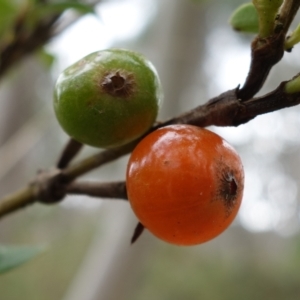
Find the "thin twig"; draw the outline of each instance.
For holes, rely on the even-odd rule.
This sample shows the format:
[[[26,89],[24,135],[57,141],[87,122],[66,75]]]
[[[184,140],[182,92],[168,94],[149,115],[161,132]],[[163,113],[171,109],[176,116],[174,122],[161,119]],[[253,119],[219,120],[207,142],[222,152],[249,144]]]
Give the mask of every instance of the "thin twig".
[[[57,163],[57,168],[62,169],[68,166],[69,164],[72,160],[79,152],[82,149],[83,145],[83,144],[71,138],[70,138],[68,142],[62,152]]]
[[[252,43],[251,48],[251,62],[249,72],[246,79],[244,86],[238,91],[238,96],[242,101],[246,101],[251,98],[260,90],[263,85],[273,66],[279,62],[282,58],[284,53],[284,47],[285,35],[284,31],[281,31],[275,35],[271,35],[270,37],[264,38],[257,37]]]
[[[283,4],[280,9],[277,21],[277,26],[282,27],[280,26],[284,27],[282,28],[285,34],[286,34],[296,14],[299,9],[300,5],[300,0],[285,0]]]
[[[36,202],[36,193],[34,187],[29,185],[29,186],[22,189],[1,199],[0,204],[0,218],[4,216],[9,214]]]
[[[288,94],[285,90],[286,81],[279,85],[277,89],[261,97],[255,98],[242,102],[237,98],[237,89],[228,91],[200,106],[182,115],[159,124],[153,127],[150,131],[172,124],[191,124],[203,127],[211,125],[224,126],[236,126],[245,123],[259,115],[296,105],[300,103],[300,93]],[[0,217],[17,210],[29,204],[39,201],[45,203],[55,203],[63,199],[64,195],[76,188],[76,185],[72,187],[67,187],[74,179],[90,171],[131,152],[142,137],[138,140],[134,141],[129,144],[114,149],[106,150],[83,160],[62,170],[56,169],[40,173],[35,181],[26,188],[0,200]],[[124,192],[122,189],[113,196],[119,196],[124,200]],[[103,195],[113,193],[104,190],[103,185],[101,192]]]
[[[104,164],[108,163],[117,159],[131,152],[137,144],[140,139],[134,141],[126,145],[115,148],[102,151],[98,153],[68,167],[62,171],[62,174],[65,179],[65,181],[70,182],[80,176]]]
[[[286,38],[286,34],[294,17],[300,6],[300,0],[285,0],[279,12],[278,18],[275,21],[274,31],[273,34],[266,38],[256,37],[252,43],[251,48],[251,62],[249,71],[244,85],[238,92],[238,96],[243,102],[253,97],[262,87],[273,66],[281,60],[284,54],[284,42]]]
[[[124,181],[112,182],[108,182],[102,183],[104,182],[81,181],[76,181],[68,185],[66,189],[67,194],[84,195],[101,198],[112,198],[128,200],[127,199],[126,185]]]
[[[12,42],[2,49],[0,55],[0,78],[3,77],[8,70],[10,68],[24,57],[29,54],[33,52],[49,41],[52,36],[52,30],[54,25],[60,16],[60,14],[56,14],[44,20],[39,21],[31,33],[25,33],[21,30],[17,29],[17,34]],[[20,24],[18,24],[18,28],[22,28],[25,21],[25,17],[24,19],[20,20]]]

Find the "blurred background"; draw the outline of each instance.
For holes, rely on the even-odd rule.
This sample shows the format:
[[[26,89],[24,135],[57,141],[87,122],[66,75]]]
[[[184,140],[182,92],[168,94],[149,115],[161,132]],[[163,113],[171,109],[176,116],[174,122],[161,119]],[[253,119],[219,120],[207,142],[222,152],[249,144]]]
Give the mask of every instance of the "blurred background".
[[[0,222],[0,245],[46,245],[46,251],[26,264],[0,276],[0,300],[149,300],[195,300],[300,299],[300,211],[299,207],[300,167],[300,108],[294,107],[258,117],[246,124],[235,128],[210,128],[228,140],[241,155],[245,170],[245,195],[238,217],[227,231],[213,241],[194,247],[179,247],[167,244],[145,232],[134,245],[130,245],[130,239],[137,222],[126,200],[103,200],[80,196],[69,197],[60,204],[53,206],[34,205],[4,218]],[[238,0],[104,0],[96,6],[97,15],[88,15],[78,18],[70,11],[63,15],[61,26],[66,28],[46,45],[47,63],[44,55],[33,55],[26,58],[5,76],[0,83],[0,197],[27,184],[35,175],[37,170],[53,166],[68,139],[57,123],[52,107],[52,89],[58,74],[65,68],[90,52],[112,47],[127,48],[141,52],[151,60],[158,70],[164,89],[165,99],[159,119],[163,120],[188,110],[229,89],[235,88],[245,80],[250,62],[250,44],[253,36],[236,33],[229,27],[228,20],[233,10],[244,1]],[[281,81],[290,79],[300,70],[300,46],[296,46],[274,69],[260,94],[273,90]],[[87,180],[124,180],[127,156],[86,175]],[[97,149],[86,146],[77,159],[96,153]]]

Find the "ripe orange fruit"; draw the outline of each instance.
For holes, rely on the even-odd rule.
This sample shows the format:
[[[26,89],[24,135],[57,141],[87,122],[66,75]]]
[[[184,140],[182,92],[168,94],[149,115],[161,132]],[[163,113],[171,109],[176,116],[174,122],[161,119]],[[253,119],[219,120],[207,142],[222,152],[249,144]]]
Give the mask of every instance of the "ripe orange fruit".
[[[243,167],[239,155],[226,141],[216,134],[208,130],[190,125],[171,125],[154,131],[143,139],[134,150],[129,160],[126,181],[128,197],[133,210],[142,224],[157,237],[169,243],[180,245],[196,245],[212,239],[225,230],[233,221],[239,209],[243,195],[244,177]]]

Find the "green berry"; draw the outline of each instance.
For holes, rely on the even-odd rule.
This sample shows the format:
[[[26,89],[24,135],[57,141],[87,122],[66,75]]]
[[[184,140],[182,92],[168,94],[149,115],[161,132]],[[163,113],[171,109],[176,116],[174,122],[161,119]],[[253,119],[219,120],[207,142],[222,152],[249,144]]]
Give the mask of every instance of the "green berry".
[[[139,137],[153,125],[157,116],[162,97],[161,85],[156,71],[153,66],[145,57],[138,53],[121,49],[111,49],[96,52],[88,55],[66,69],[59,77],[56,84],[54,94],[54,108],[58,121],[67,134],[79,142],[96,147],[107,148],[123,145]]]

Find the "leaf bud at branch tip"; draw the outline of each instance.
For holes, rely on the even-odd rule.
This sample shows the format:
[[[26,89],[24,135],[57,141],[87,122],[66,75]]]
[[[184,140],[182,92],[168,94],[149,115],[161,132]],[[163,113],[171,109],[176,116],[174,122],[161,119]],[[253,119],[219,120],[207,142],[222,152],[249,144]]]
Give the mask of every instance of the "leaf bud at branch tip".
[[[290,51],[294,45],[300,42],[300,23],[296,28],[287,38],[285,42],[285,49],[286,51]]]
[[[255,7],[257,11],[259,19],[259,35],[261,38],[265,38],[273,34],[275,22],[276,17],[278,13],[278,9],[279,9],[283,2],[283,0],[252,0],[253,4]]]
[[[232,26],[234,30],[241,32],[248,33],[252,33],[257,34],[259,30],[259,21],[257,12],[253,4],[249,2],[238,7],[232,14],[229,20],[230,25]]]
[[[297,93],[300,92],[300,74],[299,74],[291,80],[286,83],[285,86],[285,92],[289,94]]]

